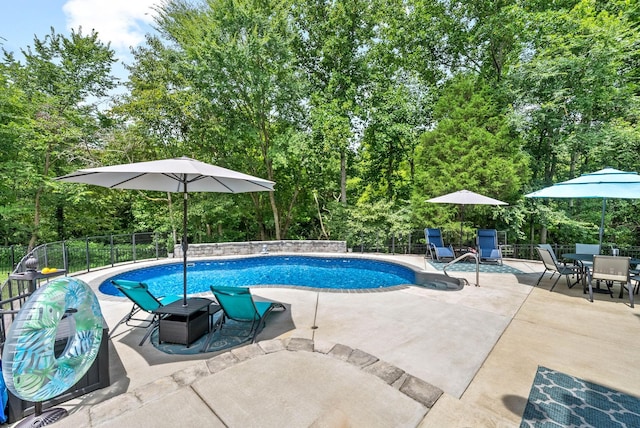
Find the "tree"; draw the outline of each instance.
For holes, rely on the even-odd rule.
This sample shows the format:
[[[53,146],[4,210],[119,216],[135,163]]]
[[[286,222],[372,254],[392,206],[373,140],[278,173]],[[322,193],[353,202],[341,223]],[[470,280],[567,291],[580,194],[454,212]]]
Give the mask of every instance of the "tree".
[[[428,90],[415,75],[399,72],[387,78],[379,74],[369,83],[370,94],[366,101],[368,118],[360,150],[363,166],[362,174],[370,197],[377,198],[373,195],[395,202],[409,200],[414,183],[415,166],[414,153],[421,135],[427,128],[431,114],[430,109],[431,98]]]
[[[487,1],[483,0],[474,0],[462,2],[445,2],[446,8],[443,13],[442,24],[447,35],[448,55],[451,71],[461,70],[465,72],[473,71],[492,84],[499,83],[508,72],[511,65],[515,63],[522,50],[522,37],[524,22],[522,18],[522,10],[515,6],[519,3],[512,0]]]
[[[314,135],[313,143],[322,145],[327,152],[338,156],[340,176],[340,201],[347,205],[347,162],[349,153],[359,142],[358,125],[362,120],[361,106],[362,92],[367,79],[366,52],[370,47],[372,34],[372,3],[361,0],[340,0],[336,2],[326,2],[314,0],[302,0],[295,4],[295,26],[298,32],[296,50],[298,65],[309,79],[312,127]]]
[[[515,96],[515,108],[519,118],[517,122],[525,143],[524,147],[531,156],[531,166],[533,174],[532,188],[539,188],[608,166],[628,170],[637,170],[640,166],[637,159],[638,139],[629,131],[629,125],[638,121],[638,89],[636,68],[639,39],[637,21],[630,20],[633,7],[624,1],[602,2],[583,0],[557,3],[554,7],[530,5],[526,14],[528,49],[518,65],[511,70],[508,80]],[[597,210],[576,210],[575,217],[596,224],[600,221]],[[558,210],[567,209],[574,212],[574,202],[546,202]],[[546,228],[541,224],[541,236],[546,235]]]
[[[193,108],[215,123],[200,122],[200,144],[205,148],[221,154],[228,167],[239,167],[253,175],[266,176],[269,180],[276,181],[276,173],[274,169],[275,141],[280,133],[297,128],[301,118],[300,85],[295,70],[291,47],[293,36],[288,18],[288,6],[286,2],[270,1],[266,2],[231,0],[209,0],[201,7],[194,7],[183,1],[170,2],[161,8],[157,26],[164,37],[176,46],[185,60],[180,62],[181,70],[203,101]],[[276,240],[281,238],[282,220],[274,192],[268,192]],[[262,195],[251,195],[264,238],[264,221],[261,215]]]
[[[22,143],[18,157],[22,163],[21,167],[29,171],[29,180],[24,183],[26,193],[33,195],[32,206],[33,219],[29,246],[34,247],[40,236],[43,209],[51,208],[53,212],[47,213],[55,220],[57,236],[64,236],[64,201],[47,188],[51,176],[62,174],[92,147],[98,145],[99,132],[103,125],[97,104],[115,87],[116,79],[109,73],[115,60],[113,51],[98,40],[98,34],[94,32],[85,36],[81,30],[73,31],[69,38],[58,34],[51,28],[51,33],[41,40],[36,37],[33,46],[23,50],[24,64],[15,59],[14,55],[5,51],[4,63],[6,75],[15,87],[24,94],[24,101],[29,106],[28,121],[23,123],[19,132]]]
[[[414,215],[423,220],[431,218],[433,222],[445,224],[453,220],[442,213],[454,214],[454,208],[444,208],[425,203],[426,199],[462,189],[478,192],[508,202],[518,200],[522,186],[528,179],[527,158],[521,149],[521,141],[508,122],[508,114],[495,99],[493,88],[471,75],[459,75],[448,83],[435,107],[434,114],[437,124],[435,129],[424,134],[416,153],[416,183],[413,194]],[[440,211],[440,217],[434,217]]]
[[[512,87],[516,89],[517,100],[516,107],[521,116],[521,128],[525,137],[526,148],[532,156],[533,177],[536,182],[549,186],[555,179],[563,180],[610,164],[608,159],[595,158],[592,154],[600,144],[602,133],[616,117],[626,117],[634,103],[637,85],[632,78],[634,71],[628,67],[638,42],[638,35],[623,13],[612,14],[596,7],[597,1],[583,0],[570,7],[529,14],[529,29],[532,43],[528,54],[510,76]]]
[[[24,227],[24,218],[29,216],[30,212],[22,202],[20,192],[21,184],[28,180],[28,171],[20,157],[21,137],[24,128],[29,125],[29,114],[28,105],[25,100],[25,94],[10,82],[6,65],[3,62],[0,66],[0,198],[3,202],[0,208],[0,236],[5,245],[15,242],[28,242],[28,229]]]

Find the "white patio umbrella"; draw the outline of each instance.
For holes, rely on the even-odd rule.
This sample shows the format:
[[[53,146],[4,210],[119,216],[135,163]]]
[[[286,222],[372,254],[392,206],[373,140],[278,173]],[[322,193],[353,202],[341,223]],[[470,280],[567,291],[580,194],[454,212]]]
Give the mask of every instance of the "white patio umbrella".
[[[77,171],[71,174],[56,178],[55,180],[96,185],[108,188],[146,190],[183,193],[183,237],[182,241],[183,259],[183,304],[187,306],[187,211],[188,191],[204,192],[237,193],[263,191],[273,191],[274,182],[198,161],[187,157],[178,158],[83,169]]]
[[[604,169],[591,173],[584,174],[576,178],[561,182],[528,194],[524,197],[535,198],[602,198],[602,211],[600,228],[599,233],[599,242],[601,247],[603,238],[606,203],[607,198],[622,199],[635,199],[640,198],[640,175],[635,172],[628,172],[610,168],[604,168]]]
[[[464,209],[465,205],[508,205],[507,203],[502,201],[485,196],[468,190],[462,190],[429,199],[425,202],[436,203],[443,203],[460,205],[461,213],[460,238],[460,249],[462,246],[463,227],[464,217]]]

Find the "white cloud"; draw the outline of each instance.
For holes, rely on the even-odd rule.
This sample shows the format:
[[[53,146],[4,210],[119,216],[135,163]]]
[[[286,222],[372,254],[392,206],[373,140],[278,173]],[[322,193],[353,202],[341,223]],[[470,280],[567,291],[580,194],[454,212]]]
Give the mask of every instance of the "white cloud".
[[[110,42],[112,48],[121,56],[127,56],[130,47],[134,47],[144,42],[144,35],[153,30],[148,26],[152,23],[155,13],[154,6],[160,4],[162,0],[68,0],[62,8],[67,18],[67,28],[76,30],[81,26],[83,34],[89,34],[93,29],[98,33],[99,39],[105,43]]]

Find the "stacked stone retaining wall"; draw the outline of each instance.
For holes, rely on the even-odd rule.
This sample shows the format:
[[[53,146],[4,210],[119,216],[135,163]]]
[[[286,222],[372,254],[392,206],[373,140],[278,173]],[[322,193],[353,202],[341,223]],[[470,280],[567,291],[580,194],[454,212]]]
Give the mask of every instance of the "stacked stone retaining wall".
[[[283,240],[279,241],[261,241],[239,242],[189,244],[188,253],[189,257],[198,257],[259,254],[264,252],[271,253],[340,253],[347,252],[346,241],[316,240]],[[174,249],[174,257],[179,258],[183,257],[181,245],[177,244]]]

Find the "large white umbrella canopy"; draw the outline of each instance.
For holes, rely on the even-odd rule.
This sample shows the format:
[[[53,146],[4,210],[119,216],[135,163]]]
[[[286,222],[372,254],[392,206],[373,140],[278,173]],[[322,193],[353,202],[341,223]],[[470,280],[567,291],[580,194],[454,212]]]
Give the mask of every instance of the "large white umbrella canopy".
[[[584,174],[576,178],[561,182],[528,194],[524,197],[535,198],[593,198],[602,199],[602,211],[599,235],[599,242],[602,246],[603,233],[604,231],[604,222],[607,198],[622,199],[635,199],[640,198],[640,175],[635,172],[631,172],[623,171],[612,168],[605,168],[595,172]]]
[[[90,184],[117,189],[133,189],[183,193],[187,191],[194,192],[206,192],[237,193],[258,191],[273,190],[273,182],[185,157],[83,169],[55,179],[61,181]]]
[[[502,201],[485,196],[468,190],[462,190],[447,194],[427,200],[427,202],[436,203],[444,203],[464,205],[508,205],[507,203]]]
[[[187,306],[187,251],[188,247],[187,236],[187,208],[188,192],[203,192],[238,193],[264,191],[273,191],[274,182],[202,162],[186,157],[82,169],[54,180],[96,185],[109,188],[159,191],[183,193],[183,238],[182,242],[183,256],[183,303]]]
[[[492,198],[464,189],[437,197],[429,199],[425,202],[435,203],[456,204],[461,206],[461,216],[460,239],[460,247],[462,247],[463,224],[464,220],[464,205],[508,205],[507,203],[496,199]]]

